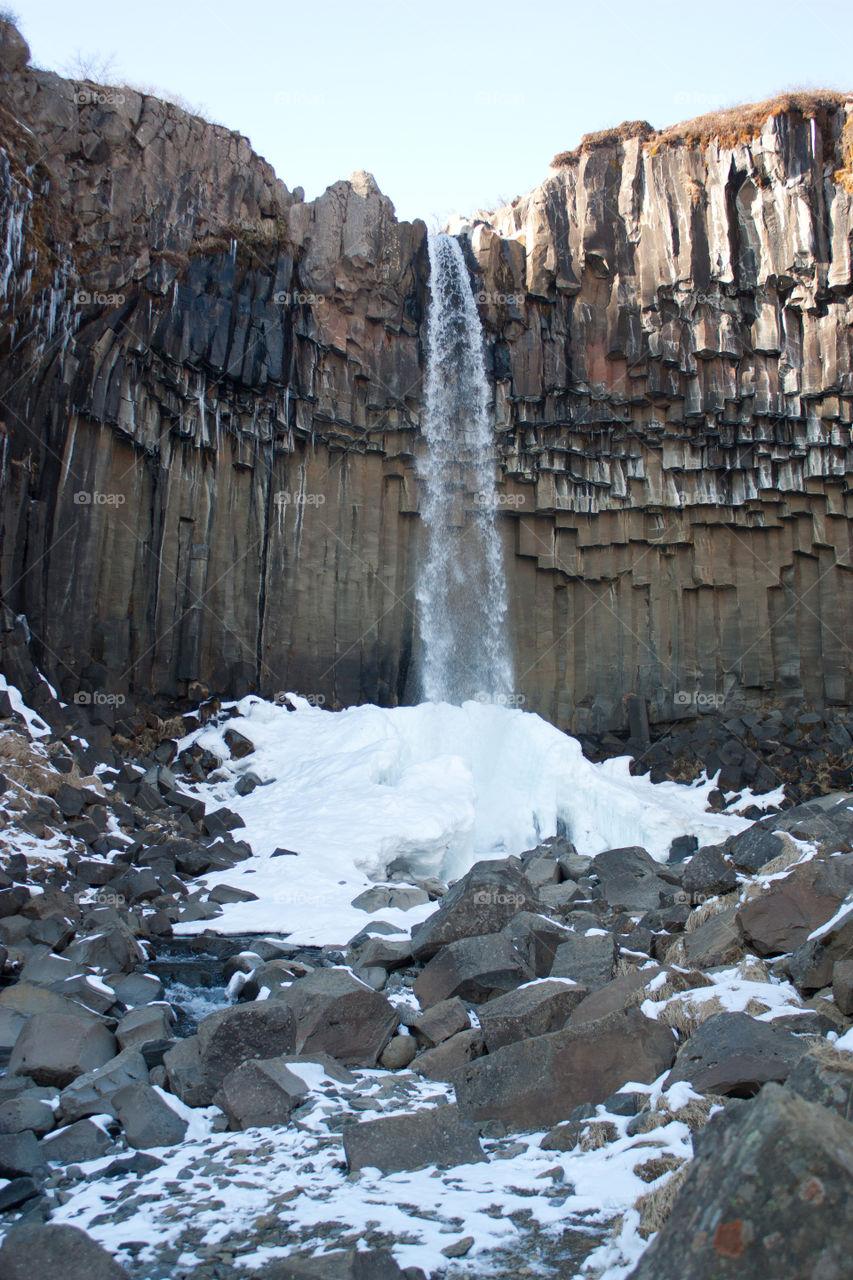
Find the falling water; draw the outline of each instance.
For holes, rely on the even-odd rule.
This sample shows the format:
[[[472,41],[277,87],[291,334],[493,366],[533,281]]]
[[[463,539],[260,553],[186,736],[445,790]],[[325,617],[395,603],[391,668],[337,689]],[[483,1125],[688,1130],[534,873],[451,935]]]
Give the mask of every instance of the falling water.
[[[510,694],[514,677],[507,628],[507,592],[501,541],[496,522],[495,463],[481,328],[460,244],[448,235],[436,235],[429,242],[431,298],[428,317],[424,434],[428,448],[418,467],[423,480],[422,512],[426,541],[417,590],[420,622],[422,695],[428,700],[458,703],[471,698],[500,701]]]

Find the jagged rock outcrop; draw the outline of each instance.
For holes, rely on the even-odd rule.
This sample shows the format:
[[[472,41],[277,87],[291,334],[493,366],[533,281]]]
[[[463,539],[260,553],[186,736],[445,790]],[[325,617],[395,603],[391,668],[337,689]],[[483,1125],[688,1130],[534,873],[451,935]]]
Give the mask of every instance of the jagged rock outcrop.
[[[419,538],[417,461],[428,266],[423,223],[400,223],[368,174],[357,174],[310,203],[288,191],[242,137],[134,90],[73,83],[27,66],[20,48],[4,36],[0,94],[0,229],[8,260],[0,278],[2,537],[0,576],[6,607],[27,617],[43,664],[70,698],[86,673],[105,687],[182,693],[199,683],[224,693],[293,689],[333,703],[414,697],[414,578]],[[708,708],[758,706],[787,696],[820,707],[851,702],[850,654],[842,636],[851,601],[851,103],[838,94],[804,96],[664,133],[634,126],[590,138],[531,195],[462,230],[478,287],[494,386],[501,501],[520,694],[528,707],[579,733],[623,726],[626,694],[639,693],[658,722]]]

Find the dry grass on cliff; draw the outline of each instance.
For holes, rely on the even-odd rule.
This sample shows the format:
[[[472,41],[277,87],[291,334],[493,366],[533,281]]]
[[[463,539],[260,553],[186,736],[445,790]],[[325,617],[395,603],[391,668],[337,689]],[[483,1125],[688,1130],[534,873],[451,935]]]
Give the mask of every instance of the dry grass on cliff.
[[[823,130],[830,114],[849,98],[850,94],[834,91],[803,91],[786,92],[758,103],[745,104],[709,113],[657,131],[645,121],[629,121],[610,129],[584,135],[578,148],[558,154],[553,158],[552,167],[560,167],[574,162],[585,152],[616,145],[629,139],[638,138],[654,147],[697,144],[715,138],[725,147],[756,136],[770,116],[792,113],[807,119],[815,119]]]

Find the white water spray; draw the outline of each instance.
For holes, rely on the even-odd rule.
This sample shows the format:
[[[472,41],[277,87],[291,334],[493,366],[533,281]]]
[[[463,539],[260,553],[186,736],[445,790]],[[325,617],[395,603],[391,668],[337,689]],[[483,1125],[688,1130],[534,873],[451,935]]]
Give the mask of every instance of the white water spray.
[[[497,501],[493,436],[480,323],[460,244],[448,235],[436,235],[429,242],[431,300],[428,314],[424,433],[428,448],[418,467],[423,480],[422,514],[426,540],[417,589],[421,643],[421,693],[426,700],[460,704],[467,699],[504,701],[512,691],[513,669],[507,624],[508,603],[502,545],[495,518]]]

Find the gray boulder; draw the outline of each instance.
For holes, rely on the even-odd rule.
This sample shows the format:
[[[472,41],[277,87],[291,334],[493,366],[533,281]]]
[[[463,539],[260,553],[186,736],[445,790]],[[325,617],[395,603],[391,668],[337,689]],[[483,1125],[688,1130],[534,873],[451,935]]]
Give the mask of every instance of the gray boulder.
[[[198,1047],[202,1080],[207,1089],[215,1092],[227,1074],[248,1059],[276,1057],[297,1051],[295,1017],[290,1007],[278,1001],[270,1000],[221,1010],[207,1016],[198,1025]],[[177,1060],[176,1047],[165,1055],[164,1063],[171,1081],[173,1068]],[[189,1050],[186,1058],[191,1059],[193,1055]]]
[[[850,1242],[853,1237],[853,1126],[832,1113],[771,1082],[754,1100],[733,1103],[694,1137],[695,1155],[665,1223],[630,1276],[630,1280],[659,1280],[663,1277],[688,1277],[692,1280],[765,1280],[769,1275],[798,1280],[848,1276],[850,1272]]]
[[[45,1154],[38,1140],[31,1131],[0,1136],[0,1177],[10,1179],[22,1176],[28,1176],[44,1171],[46,1166]]]
[[[113,1259],[111,1255],[79,1228],[63,1224],[47,1223],[43,1224],[15,1226],[6,1236],[0,1249],[0,1276],[5,1280],[38,1280],[61,1276],[63,1280],[128,1280],[128,1272]]]
[[[158,1003],[143,1006],[133,1009],[120,1020],[116,1029],[116,1038],[122,1050],[132,1047],[139,1049],[146,1044],[171,1038],[174,1016],[169,1005],[164,1003]]]
[[[729,856],[737,869],[750,874],[755,874],[767,863],[779,856],[783,851],[785,846],[783,840],[757,824],[728,839],[725,846]]]
[[[701,969],[714,967],[737,962],[744,954],[743,938],[737,922],[737,906],[724,909],[710,917],[695,929],[684,933],[683,938],[686,961],[691,967]]]
[[[827,1044],[821,1044],[802,1056],[792,1069],[785,1083],[787,1088],[795,1092],[807,1100],[836,1111],[846,1120],[853,1121],[853,1054],[844,1050],[838,1050]]]
[[[185,1103],[190,1106],[205,1106],[210,1105],[221,1080],[212,1083],[207,1081],[203,1069],[199,1036],[194,1035],[180,1040],[164,1054],[163,1063],[170,1090]],[[222,1078],[234,1067],[225,1067]]]
[[[513,859],[479,862],[445,894],[438,909],[412,932],[413,951],[416,959],[426,960],[434,956],[441,947],[461,939],[497,933],[520,911],[536,911],[539,905],[536,891],[519,869],[519,864]]]
[[[87,1118],[55,1131],[43,1139],[41,1145],[45,1158],[49,1161],[65,1165],[99,1159],[111,1150],[113,1143],[110,1137],[100,1125]]]
[[[4,1100],[0,1105],[0,1134],[14,1134],[30,1130],[40,1137],[56,1126],[52,1102],[55,1097],[55,1089],[34,1088],[25,1090],[15,1097]]]
[[[427,1078],[438,1081],[452,1082],[457,1070],[484,1054],[486,1046],[482,1031],[478,1029],[469,1029],[458,1033],[440,1044],[417,1055],[411,1063],[411,1069],[418,1074]]]
[[[170,1107],[158,1090],[146,1084],[134,1083],[125,1086],[112,1095],[111,1101],[114,1112],[122,1126],[128,1146],[141,1150],[157,1147],[173,1146],[181,1142],[186,1134],[187,1122]]]
[[[646,968],[624,973],[586,996],[576,1007],[571,1016],[571,1025],[580,1025],[585,1022],[591,1022],[615,1012],[620,1012],[641,1003],[640,993],[661,970],[656,965]]]
[[[433,1047],[455,1035],[470,1028],[470,1018],[464,1002],[456,996],[433,1005],[412,1020],[411,1025],[421,1038],[429,1047]]]
[[[644,848],[633,846],[605,851],[593,859],[590,871],[598,877],[598,892],[611,909],[618,911],[644,911],[658,908],[664,899],[673,894],[673,886],[660,875],[662,868]]]
[[[727,893],[737,886],[737,874],[731,865],[724,859],[721,847],[711,845],[702,847],[690,858],[683,871],[682,884],[684,890],[695,906],[706,897]]]
[[[594,930],[587,933],[571,933],[558,947],[552,966],[550,977],[570,978],[592,992],[610,982],[614,976],[617,948],[613,934],[598,930]]]
[[[148,1082],[149,1074],[145,1061],[138,1049],[132,1047],[124,1050],[105,1065],[78,1077],[60,1093],[60,1111],[63,1121],[68,1122],[88,1116],[102,1114],[113,1114],[110,1097],[118,1090],[129,1084]]]
[[[215,1102],[225,1113],[231,1130],[241,1130],[254,1127],[288,1124],[292,1111],[303,1103],[309,1091],[302,1078],[293,1072],[279,1059],[253,1060],[243,1063],[225,1077],[215,1097]]]
[[[487,1051],[491,1053],[502,1046],[533,1036],[543,1035],[560,1029],[566,1025],[573,1011],[588,994],[587,988],[568,979],[544,979],[533,982],[486,1003],[478,1012]]]
[[[275,992],[267,1003],[290,1011],[295,1030],[295,1051],[304,1054],[326,1053],[348,1065],[373,1067],[399,1024],[399,1016],[393,1005],[383,996],[343,968],[322,968]]]
[[[384,1173],[414,1170],[431,1166],[447,1167],[486,1161],[486,1157],[481,1148],[475,1127],[464,1120],[455,1106],[444,1105],[410,1114],[396,1115],[345,1125],[343,1131],[344,1150],[348,1167],[352,1172],[365,1167],[377,1167]]]
[[[478,1003],[513,989],[534,977],[529,965],[504,934],[493,933],[487,935],[462,938],[443,947],[428,963],[414,984],[415,993],[423,1008],[455,996]]]
[[[566,926],[540,914],[524,911],[514,916],[502,930],[525,959],[537,978],[546,977],[550,974],[556,952],[560,944],[571,936],[571,931]]]
[[[676,1062],[665,1083],[665,1089],[680,1081],[687,1081],[697,1092],[740,1097],[751,1097],[767,1081],[783,1082],[809,1047],[805,1040],[766,1022],[761,1022],[743,1013],[720,1013],[708,1018],[680,1048]]]
[[[28,1076],[39,1085],[63,1087],[82,1074],[106,1063],[118,1053],[118,1046],[114,1036],[104,1025],[73,1016],[47,1013],[35,1015],[25,1024],[12,1051],[9,1061],[9,1074]]]
[[[573,1108],[583,1103],[598,1104],[627,1082],[650,1083],[672,1064],[677,1048],[672,1030],[643,1016],[636,1008],[625,1014],[617,1013],[593,1022],[510,1044],[458,1071],[453,1081],[461,1114],[473,1120],[499,1119],[513,1129],[540,1129],[564,1121]]]

